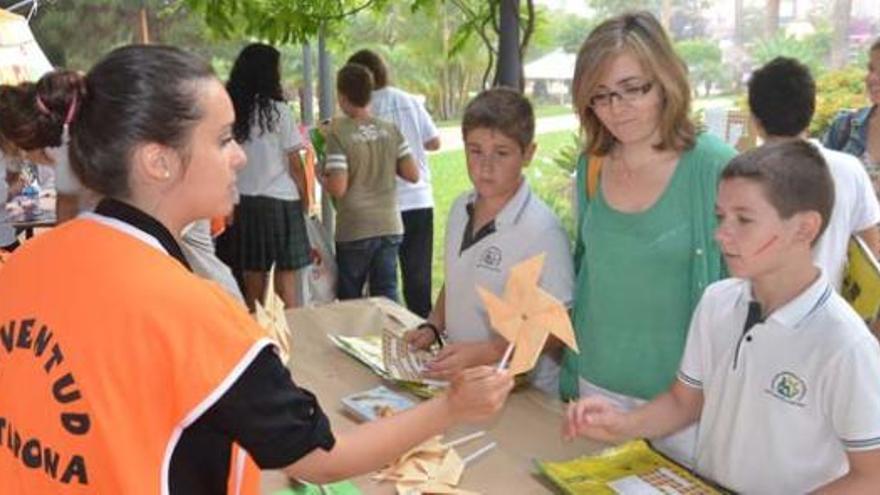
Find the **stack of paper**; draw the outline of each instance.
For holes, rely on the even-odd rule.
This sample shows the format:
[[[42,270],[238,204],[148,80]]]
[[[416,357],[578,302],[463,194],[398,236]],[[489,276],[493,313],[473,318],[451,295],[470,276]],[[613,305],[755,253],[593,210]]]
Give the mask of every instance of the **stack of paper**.
[[[562,462],[538,462],[539,469],[564,493],[571,495],[591,494],[600,495],[660,495],[667,494],[710,495],[730,493],[698,477],[686,468],[678,464],[654,450],[645,441],[637,440],[605,451],[596,456],[584,457]]]
[[[420,397],[426,398],[434,396],[446,387],[447,383],[428,380],[421,378],[420,373],[425,361],[430,358],[426,355],[413,354],[407,348],[406,343],[399,338],[388,332],[383,332],[383,335],[371,335],[356,337],[328,334],[332,342],[342,350],[367,366],[375,373],[384,379],[394,381],[414,394]]]

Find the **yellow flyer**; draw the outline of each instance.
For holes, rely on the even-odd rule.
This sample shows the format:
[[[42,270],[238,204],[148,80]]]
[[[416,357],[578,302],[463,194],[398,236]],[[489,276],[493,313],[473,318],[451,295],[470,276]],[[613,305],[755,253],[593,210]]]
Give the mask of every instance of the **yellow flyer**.
[[[654,450],[643,440],[634,441],[606,450],[596,456],[587,456],[568,461],[558,462],[538,462],[538,466],[542,473],[554,483],[561,492],[570,495],[666,495],[670,494],[691,495],[706,495],[730,493],[696,476],[690,471]]]
[[[860,238],[853,236],[850,240],[848,247],[847,259],[841,291],[842,295],[852,306],[855,310],[866,322],[871,323],[876,319],[880,310],[880,266],[866,245]]]

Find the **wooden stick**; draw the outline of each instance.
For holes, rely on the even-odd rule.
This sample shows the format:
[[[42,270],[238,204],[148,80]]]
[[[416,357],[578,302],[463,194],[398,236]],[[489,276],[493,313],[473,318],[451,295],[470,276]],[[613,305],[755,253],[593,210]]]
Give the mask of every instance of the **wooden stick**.
[[[506,368],[509,363],[511,357],[515,346],[513,342],[510,342],[503,356],[496,369],[498,372],[502,371]]]
[[[491,450],[497,446],[497,442],[492,442],[464,458],[463,463],[466,467],[470,463]]]
[[[479,431],[472,434],[466,435],[460,438],[453,441],[448,442],[444,444],[445,447],[450,448],[466,443],[477,438],[479,438],[485,435],[487,431]]]

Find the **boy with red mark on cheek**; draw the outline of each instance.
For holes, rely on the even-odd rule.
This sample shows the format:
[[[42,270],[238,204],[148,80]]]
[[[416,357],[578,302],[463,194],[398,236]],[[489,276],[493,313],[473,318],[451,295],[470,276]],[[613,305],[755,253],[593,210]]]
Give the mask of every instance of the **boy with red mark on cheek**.
[[[834,188],[826,162],[816,147],[801,139],[763,146],[738,156],[723,170],[717,196],[717,240],[733,278],[709,285],[694,312],[677,380],[666,393],[630,412],[620,412],[603,398],[591,396],[571,405],[563,432],[569,438],[580,434],[596,440],[615,443],[635,438],[659,438],[700,421],[696,455],[696,472],[740,493],[872,493],[880,483],[880,390],[875,383],[880,371],[880,346],[851,307],[835,291],[823,272],[814,264],[811,249],[827,225],[834,202]]]

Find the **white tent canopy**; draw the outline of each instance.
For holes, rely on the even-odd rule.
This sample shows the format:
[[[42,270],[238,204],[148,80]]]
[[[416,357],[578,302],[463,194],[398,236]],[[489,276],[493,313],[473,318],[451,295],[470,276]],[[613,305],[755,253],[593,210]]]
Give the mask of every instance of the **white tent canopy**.
[[[25,18],[2,9],[0,9],[0,84],[16,84],[26,81],[34,81],[53,68],[43,53],[32,34]]]
[[[543,80],[570,81],[573,79],[573,74],[576,58],[575,54],[567,53],[561,47],[542,57],[524,66],[524,72],[526,80]]]

